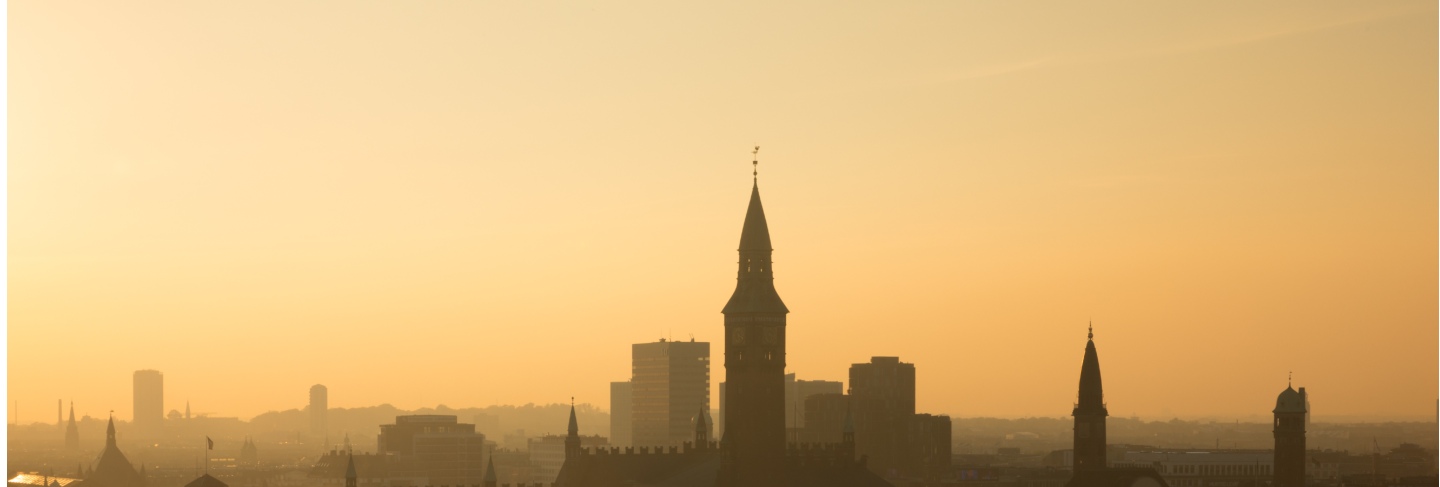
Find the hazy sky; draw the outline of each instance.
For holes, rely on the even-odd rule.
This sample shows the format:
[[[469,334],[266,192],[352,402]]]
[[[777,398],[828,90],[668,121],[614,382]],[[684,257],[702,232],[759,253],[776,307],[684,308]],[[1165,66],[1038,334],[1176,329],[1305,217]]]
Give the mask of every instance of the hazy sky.
[[[608,382],[629,378],[629,344],[667,337],[722,342],[722,307],[734,286],[737,243],[750,187],[750,148],[761,145],[760,184],[776,251],[777,288],[790,307],[788,368],[804,379],[847,380],[849,364],[884,354],[917,364],[920,411],[966,416],[1068,416],[1076,393],[1087,320],[1093,321],[1112,416],[1268,415],[1289,371],[1310,391],[1316,418],[1368,415],[1434,418],[1437,396],[1437,12],[1435,2],[1176,3],[880,2],[286,2],[77,2],[32,0],[9,3],[9,393],[25,420],[50,420],[55,399],[75,399],[80,414],[131,416],[131,372],[149,367],[165,372],[166,407],[240,417],[304,406],[310,384],[327,384],[332,406],[588,402],[608,407]]]

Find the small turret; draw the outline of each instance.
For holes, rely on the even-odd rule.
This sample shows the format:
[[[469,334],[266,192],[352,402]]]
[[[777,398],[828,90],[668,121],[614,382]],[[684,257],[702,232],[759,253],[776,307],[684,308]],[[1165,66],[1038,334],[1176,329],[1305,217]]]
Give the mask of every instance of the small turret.
[[[566,459],[577,458],[581,455],[581,443],[578,432],[578,423],[574,406],[574,399],[572,396],[572,402],[571,406],[567,431],[567,436],[565,440]]]
[[[483,487],[497,487],[498,479],[495,470],[493,459],[493,450],[488,457],[486,470],[483,479]]]
[[[695,444],[695,448],[704,448],[709,444],[708,433],[709,427],[707,423],[706,415],[707,413],[706,408],[702,406],[696,417]]]
[[[109,419],[107,427],[106,447],[107,449],[116,448],[116,431],[113,419],[113,412]]]
[[[75,418],[72,401],[70,409],[69,420],[66,429],[65,443],[66,449],[73,450],[79,449],[79,441],[78,426]]]
[[[346,487],[357,487],[358,481],[358,477],[352,453],[352,455],[348,455],[348,462],[345,477],[345,483]]]

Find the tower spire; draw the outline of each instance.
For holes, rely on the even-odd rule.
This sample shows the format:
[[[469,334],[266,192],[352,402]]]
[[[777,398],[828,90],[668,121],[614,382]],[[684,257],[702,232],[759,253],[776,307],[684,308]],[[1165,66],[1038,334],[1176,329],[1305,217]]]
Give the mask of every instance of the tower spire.
[[[1106,468],[1106,417],[1108,413],[1103,397],[1103,390],[1098,355],[1093,339],[1093,325],[1092,323],[1085,349],[1079,385],[1078,399],[1072,414],[1074,418],[1074,468],[1076,472],[1102,469]]]
[[[571,401],[571,405],[567,430],[568,436],[578,436],[578,422],[576,416],[574,404],[574,399],[572,396]]]
[[[116,432],[113,417],[113,411],[112,409],[108,422],[106,444],[107,449],[110,448],[114,448],[116,444]]]

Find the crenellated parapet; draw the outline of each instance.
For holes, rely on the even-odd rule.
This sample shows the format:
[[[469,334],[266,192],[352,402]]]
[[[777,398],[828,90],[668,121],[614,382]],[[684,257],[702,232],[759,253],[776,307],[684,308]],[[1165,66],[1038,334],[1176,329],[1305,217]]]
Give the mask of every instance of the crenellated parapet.
[[[667,447],[661,446],[649,447],[645,446],[637,447],[585,447],[580,450],[581,457],[608,457],[631,456],[676,456],[710,454],[718,450],[719,446],[718,442],[710,441],[697,447],[691,442],[684,442],[683,446],[671,446]]]

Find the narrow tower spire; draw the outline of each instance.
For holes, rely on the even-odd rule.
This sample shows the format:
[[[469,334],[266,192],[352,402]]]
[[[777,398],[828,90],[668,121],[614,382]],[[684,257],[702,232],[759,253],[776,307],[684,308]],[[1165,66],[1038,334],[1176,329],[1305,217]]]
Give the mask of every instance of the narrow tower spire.
[[[581,441],[578,432],[578,422],[576,416],[574,405],[574,399],[572,395],[567,436],[565,439],[565,456],[567,461],[573,459],[577,460],[581,453]]]
[[[1107,468],[1106,455],[1106,417],[1108,413],[1103,398],[1103,390],[1098,355],[1093,339],[1093,323],[1087,333],[1087,341],[1079,384],[1078,399],[1072,414],[1074,418],[1074,468],[1076,472],[1091,470],[1101,470]]]

